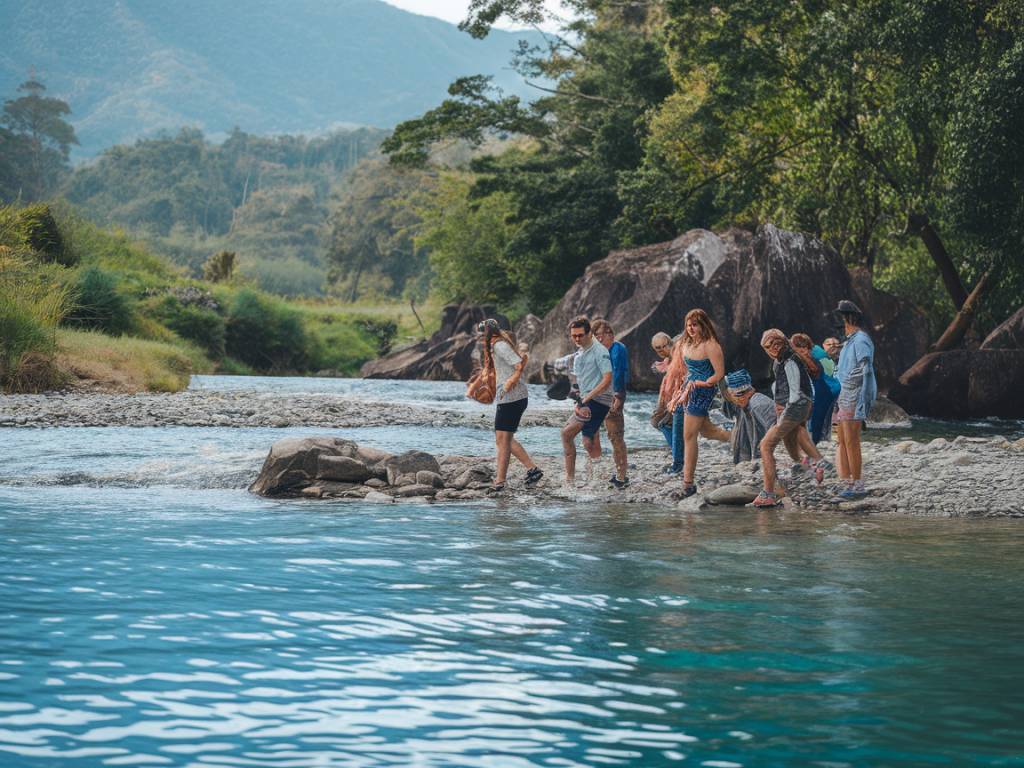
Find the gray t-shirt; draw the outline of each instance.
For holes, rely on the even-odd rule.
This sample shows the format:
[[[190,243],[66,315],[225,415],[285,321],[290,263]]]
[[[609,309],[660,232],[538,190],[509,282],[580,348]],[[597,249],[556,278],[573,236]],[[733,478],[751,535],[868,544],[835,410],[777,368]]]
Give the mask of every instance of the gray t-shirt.
[[[504,389],[504,385],[507,380],[514,375],[516,366],[520,363],[521,358],[505,340],[498,340],[493,347],[493,356],[495,367],[495,379],[497,391],[495,399],[496,404],[516,402],[528,397],[528,391],[524,379],[520,378],[519,382],[508,393]]]
[[[573,361],[573,368],[580,391],[582,397],[587,397],[591,391],[599,385],[605,375],[612,372],[610,353],[605,346],[595,340],[585,349],[579,349],[575,354]],[[611,385],[601,393],[592,399],[597,402],[610,406],[614,400]]]

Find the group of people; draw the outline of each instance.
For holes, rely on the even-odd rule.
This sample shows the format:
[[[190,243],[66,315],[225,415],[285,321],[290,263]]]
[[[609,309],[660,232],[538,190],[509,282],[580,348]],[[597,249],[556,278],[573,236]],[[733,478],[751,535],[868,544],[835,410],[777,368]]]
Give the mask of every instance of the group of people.
[[[651,368],[662,376],[658,400],[650,423],[663,434],[673,458],[663,473],[682,476],[682,498],[697,493],[695,477],[699,453],[698,436],[731,444],[733,462],[760,460],[764,486],[752,505],[767,508],[780,504],[786,489],[780,484],[774,452],[781,442],[793,462],[793,472],[812,471],[818,483],[834,470],[838,476],[836,500],[854,500],[867,494],[862,478],[861,431],[876,394],[873,342],[863,328],[863,313],[852,301],[842,300],[835,311],[844,326],[844,341],[829,337],[819,346],[804,332],[788,337],[775,327],[762,333],[761,347],[772,362],[772,397],[756,391],[745,368],[726,373],[723,346],[714,324],[702,308],[687,313],[682,333],[675,338],[661,331],[650,340],[657,359]],[[566,484],[575,485],[578,435],[589,458],[594,462],[602,456],[600,431],[603,424],[612,447],[615,468],[609,486],[624,490],[629,484],[623,412],[630,375],[628,352],[607,320],[578,316],[569,323],[568,332],[576,351],[554,362],[554,368],[569,374],[574,410],[561,432]],[[528,488],[544,476],[515,436],[529,399],[523,376],[528,360],[527,351],[492,319],[478,326],[495,369],[497,469],[493,489],[504,490],[511,455],[524,464]],[[731,432],[712,422],[709,414],[717,394],[722,394],[724,414],[734,422]],[[832,429],[836,435],[836,463],[823,457],[816,446]]]

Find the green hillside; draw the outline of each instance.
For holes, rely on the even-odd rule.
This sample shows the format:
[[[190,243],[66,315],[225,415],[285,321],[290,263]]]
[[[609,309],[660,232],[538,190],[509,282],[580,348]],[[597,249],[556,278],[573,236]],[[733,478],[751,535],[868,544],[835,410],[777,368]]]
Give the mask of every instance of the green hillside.
[[[451,79],[485,71],[511,92],[525,94],[530,90],[507,65],[520,37],[537,43],[538,34],[497,32],[477,41],[447,22],[403,11],[378,0],[247,0],[242,4],[217,0],[119,0],[54,0],[44,3],[0,0],[0,27],[3,31],[3,49],[0,53],[0,93],[10,93],[34,71],[52,93],[69,103],[80,144],[75,156],[88,157],[109,146],[191,125],[217,137],[239,126],[252,133],[318,132],[347,124],[389,126],[420,113],[443,97]]]

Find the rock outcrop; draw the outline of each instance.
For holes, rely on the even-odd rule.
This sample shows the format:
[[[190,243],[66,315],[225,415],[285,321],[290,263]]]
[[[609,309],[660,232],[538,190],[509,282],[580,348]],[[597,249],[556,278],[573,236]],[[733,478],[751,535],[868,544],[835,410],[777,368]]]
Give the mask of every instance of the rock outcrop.
[[[361,376],[368,378],[439,380],[467,380],[473,369],[476,344],[474,326],[487,317],[494,317],[504,329],[511,327],[506,317],[497,313],[494,307],[463,304],[451,304],[444,307],[440,329],[428,339],[395,351],[384,357],[365,363],[361,370]]]
[[[659,378],[649,369],[653,356],[649,341],[655,332],[680,333],[686,312],[699,306],[709,312],[721,333],[728,369],[746,367],[757,380],[766,381],[771,367],[759,344],[762,330],[775,326],[790,334],[802,330],[818,341],[838,333],[831,313],[841,298],[854,298],[866,313],[878,348],[877,372],[883,388],[921,356],[928,338],[924,318],[910,306],[872,287],[869,280],[851,275],[836,252],[814,237],[764,224],[753,233],[735,228],[720,234],[705,230],[692,230],[671,241],[612,253],[589,267],[532,333],[529,376],[539,382],[542,363],[571,351],[566,329],[570,319],[577,314],[608,318],[630,353],[632,386],[641,389],[656,389]]]
[[[1009,418],[1024,418],[1024,399],[1020,396],[1024,388],[1024,350],[980,349],[976,350],[957,350],[927,354],[902,375],[897,383],[890,388],[889,397],[912,414],[942,418],[977,418],[991,416]]]
[[[478,499],[487,495],[493,470],[473,457],[446,456],[440,461],[430,453],[411,451],[396,455],[338,438],[312,437],[283,439],[273,444],[258,477],[249,487],[250,492],[269,497],[333,498],[388,502],[398,499]]]
[[[981,345],[981,349],[999,349],[1024,350],[1024,307],[1021,307],[1009,318],[992,331],[985,339]]]

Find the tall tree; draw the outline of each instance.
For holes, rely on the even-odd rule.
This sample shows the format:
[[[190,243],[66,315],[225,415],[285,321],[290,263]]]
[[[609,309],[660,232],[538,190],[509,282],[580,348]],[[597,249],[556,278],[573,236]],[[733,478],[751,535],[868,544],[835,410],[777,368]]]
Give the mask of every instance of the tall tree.
[[[23,197],[34,200],[42,199],[55,189],[62,174],[67,171],[71,144],[78,144],[73,127],[64,119],[71,111],[67,103],[59,99],[45,96],[46,86],[33,78],[20,85],[17,89],[21,96],[5,101],[0,121],[15,137],[20,137],[27,155],[27,173],[21,174],[27,183],[22,192]],[[3,142],[0,147],[9,147],[8,151],[17,151],[17,143]],[[9,156],[6,163],[12,163]]]

